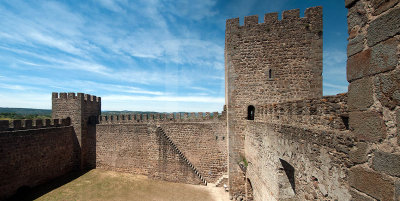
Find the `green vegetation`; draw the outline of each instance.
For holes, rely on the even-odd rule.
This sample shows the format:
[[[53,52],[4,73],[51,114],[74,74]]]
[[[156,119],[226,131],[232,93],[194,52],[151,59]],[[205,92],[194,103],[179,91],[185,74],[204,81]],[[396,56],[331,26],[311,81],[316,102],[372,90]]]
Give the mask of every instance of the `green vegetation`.
[[[7,112],[2,112],[4,113],[0,113],[0,120],[6,120],[23,119],[48,119],[52,117],[49,115],[30,114],[25,114],[27,115],[22,114],[18,114],[14,112],[9,113]]]

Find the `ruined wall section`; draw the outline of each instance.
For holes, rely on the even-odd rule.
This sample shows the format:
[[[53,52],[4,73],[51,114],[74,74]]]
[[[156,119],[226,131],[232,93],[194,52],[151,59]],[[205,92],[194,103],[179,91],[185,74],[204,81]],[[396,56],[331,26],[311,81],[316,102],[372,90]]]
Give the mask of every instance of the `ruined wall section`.
[[[299,18],[300,10],[283,11],[282,20],[278,20],[278,13],[265,14],[264,23],[258,23],[258,16],[251,16],[245,17],[243,27],[239,23],[239,18],[229,19],[226,23],[225,46],[226,103],[228,110],[229,160],[229,169],[230,189],[232,194],[244,194],[243,190],[245,181],[244,176],[237,164],[244,152],[244,136],[245,122],[247,115],[247,109],[249,105],[258,106],[270,103],[277,103],[287,101],[322,97],[322,7],[315,7],[306,9],[304,18]]]
[[[246,158],[248,165],[246,168],[246,177],[251,183],[254,200],[350,200],[351,198],[347,181],[348,175],[348,168],[351,164],[348,154],[354,142],[350,131],[328,130],[323,130],[315,128],[307,128],[294,125],[259,122],[248,122],[246,130],[245,148]]]
[[[88,168],[95,168],[95,156],[96,150],[95,141],[95,121],[93,122],[101,113],[101,98],[87,94],[79,93],[52,93],[52,118],[65,118],[70,117],[81,148],[80,150],[76,150],[77,152],[79,151],[81,156],[81,168],[85,169]],[[93,121],[89,121],[90,117],[92,117]]]
[[[347,94],[339,94],[335,96],[325,96],[319,99],[309,99],[285,102],[256,107],[255,119],[246,121],[245,156],[248,166],[243,168],[247,178],[251,183],[253,194],[255,200],[281,200],[288,199],[305,200],[322,199],[335,200],[349,200],[351,196],[347,182],[348,174],[348,169],[352,164],[349,154],[354,144],[355,139],[349,129],[348,120]]]
[[[348,11],[348,23],[349,41],[347,49],[347,79],[349,83],[348,101],[350,113],[350,127],[356,139],[356,143],[350,154],[357,155],[352,160],[354,164],[349,171],[349,183],[354,200],[400,200],[400,136],[399,132],[400,118],[400,98],[399,94],[400,86],[400,5],[398,0],[383,1],[379,0],[368,1],[364,0],[345,0]]]
[[[304,127],[312,127],[322,129],[349,130],[349,126],[348,123],[349,119],[347,99],[347,93],[331,96],[325,96],[319,99],[308,99],[269,104],[262,106],[256,108],[255,117],[255,121],[260,121],[278,124],[285,124],[296,125]]]
[[[198,184],[197,182],[204,183],[202,180],[193,180],[193,173],[198,178],[197,173],[208,182],[213,182],[226,173],[227,167],[227,146],[225,112],[221,114],[213,113],[156,114],[131,114],[100,116],[98,125],[96,125],[97,141],[97,167],[111,170],[127,172],[146,175],[150,177],[171,181]],[[171,140],[174,145],[168,145],[163,137],[153,130],[158,127],[161,128],[166,136]],[[185,161],[186,158],[189,162]]]
[[[0,121],[0,200],[15,194],[20,187],[33,187],[42,184],[79,168],[79,157],[74,150],[79,149],[79,144],[72,126],[69,119],[56,119],[52,120],[48,119],[43,122],[42,120],[35,120],[32,124],[32,120],[16,120],[12,122],[10,127],[8,121]]]

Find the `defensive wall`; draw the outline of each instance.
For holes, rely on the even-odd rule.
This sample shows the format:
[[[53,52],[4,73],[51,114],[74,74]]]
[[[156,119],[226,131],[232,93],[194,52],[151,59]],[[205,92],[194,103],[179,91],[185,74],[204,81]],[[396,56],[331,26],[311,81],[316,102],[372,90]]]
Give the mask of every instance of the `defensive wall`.
[[[73,128],[70,123],[70,119],[49,119],[44,121],[40,120],[33,121],[29,120],[22,121],[18,120],[12,121],[10,126],[8,120],[0,121],[0,200],[1,200],[14,194],[18,191],[22,191],[27,189],[50,181],[71,171],[79,169],[79,158],[77,154],[79,149],[79,145]]]
[[[258,16],[245,17],[244,26],[239,25],[239,18],[227,20],[225,47],[226,87],[226,107],[222,113],[172,114],[139,114],[100,116],[101,100],[94,96],[70,93],[52,93],[53,118],[70,118],[71,124],[68,119],[33,123],[29,121],[13,121],[11,128],[6,121],[0,121],[0,199],[11,195],[23,186],[34,186],[76,169],[99,168],[145,175],[157,179],[203,185],[220,181],[224,174],[229,174],[229,186],[232,199],[245,200],[400,200],[400,100],[399,95],[400,81],[400,5],[398,0],[344,0],[348,11],[349,42],[348,46],[347,79],[350,83],[348,93],[322,97],[322,7],[307,8],[304,18],[299,17],[299,10],[284,11],[279,21],[276,13],[266,14],[263,23],[258,23]]]
[[[184,169],[193,166],[194,170],[188,169],[188,171],[196,172],[204,179],[206,183],[215,183],[221,176],[226,175],[227,167],[227,148],[225,112],[220,115],[216,112],[211,115],[210,113],[158,114],[139,114],[119,115],[101,116],[99,123],[96,127],[97,139],[97,145],[96,149],[97,153],[97,167],[117,171],[132,172],[130,173],[141,174],[170,181],[185,182],[184,178],[181,174],[188,174],[178,169]],[[177,166],[164,168],[169,162],[182,159],[188,161],[180,164],[182,167]],[[177,153],[164,153],[164,150],[159,148],[162,143],[164,147],[169,146],[177,150]],[[165,140],[161,137],[157,137],[161,133],[165,134],[172,143],[163,144],[160,140]],[[169,156],[171,154],[179,154],[183,156],[182,158]],[[169,174],[170,178],[164,177]],[[178,174],[178,176],[171,175],[172,174]]]
[[[259,107],[264,104],[311,98],[322,98],[322,7],[315,7],[306,9],[304,17],[300,17],[300,9],[284,11],[281,20],[278,19],[278,13],[269,13],[264,16],[264,23],[259,23],[258,15],[244,17],[244,26],[240,25],[238,18],[226,20],[225,45],[225,78],[227,114],[229,145],[229,184],[232,195],[244,195],[245,183],[245,178],[237,164],[244,152],[244,145],[246,122],[249,106]]]

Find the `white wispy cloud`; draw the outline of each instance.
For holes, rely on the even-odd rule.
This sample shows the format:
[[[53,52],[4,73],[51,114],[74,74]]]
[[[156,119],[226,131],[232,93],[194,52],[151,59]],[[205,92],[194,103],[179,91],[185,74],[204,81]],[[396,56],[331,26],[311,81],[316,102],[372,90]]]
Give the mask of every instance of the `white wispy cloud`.
[[[103,96],[102,99],[106,101],[151,101],[172,102],[193,102],[214,103],[219,103],[223,104],[226,98],[222,97],[214,97],[194,96],[158,96],[154,97],[146,96],[136,96],[116,95],[106,95],[108,96]]]

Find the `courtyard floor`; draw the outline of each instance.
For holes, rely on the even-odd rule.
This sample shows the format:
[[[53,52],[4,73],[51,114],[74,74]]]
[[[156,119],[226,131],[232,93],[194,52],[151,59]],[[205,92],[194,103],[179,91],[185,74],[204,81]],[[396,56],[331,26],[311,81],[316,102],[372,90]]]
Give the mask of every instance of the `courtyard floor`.
[[[127,200],[138,201],[228,201],[229,199],[228,193],[224,192],[223,188],[175,183],[151,180],[144,176],[94,169],[84,174],[73,180],[68,182],[37,197],[36,200],[40,201],[63,200],[79,200],[84,201],[88,200],[99,201],[106,200],[123,201]]]

